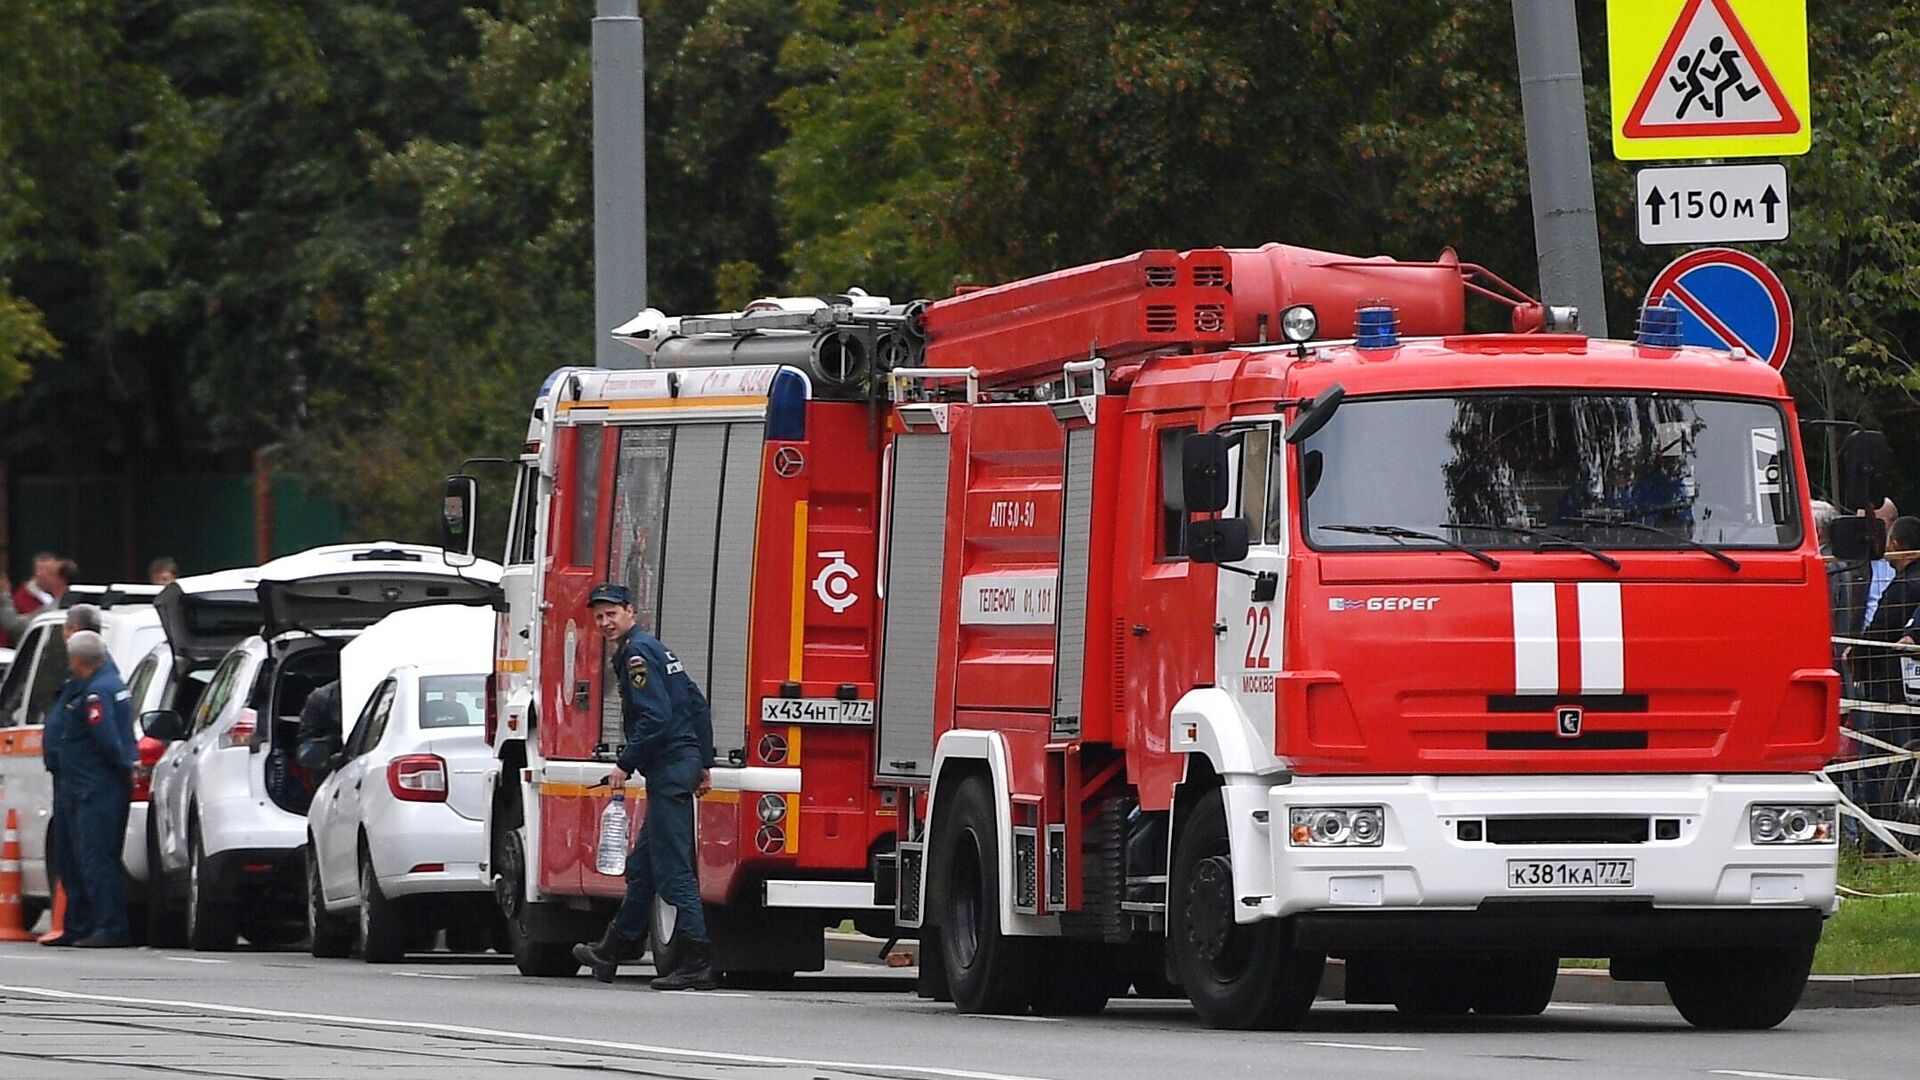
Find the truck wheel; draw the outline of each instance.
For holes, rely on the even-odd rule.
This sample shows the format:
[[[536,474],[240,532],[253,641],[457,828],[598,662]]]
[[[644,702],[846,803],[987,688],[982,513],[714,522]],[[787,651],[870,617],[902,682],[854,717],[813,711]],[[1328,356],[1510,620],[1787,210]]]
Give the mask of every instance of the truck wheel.
[[[1476,963],[1471,957],[1428,957],[1409,960],[1397,960],[1392,963],[1389,987],[1392,1003],[1398,1012],[1411,1016],[1434,1017],[1463,1016],[1474,1006]]]
[[[657,977],[664,977],[671,974],[681,966],[685,956],[684,937],[676,932],[678,912],[674,906],[656,896],[649,920],[648,943]]]
[[[1284,948],[1278,920],[1266,920],[1244,925],[1234,922],[1236,900],[1223,795],[1216,789],[1206,794],[1191,812],[1178,837],[1168,896],[1168,932],[1177,972],[1196,1011],[1209,1026],[1230,1029],[1277,1029],[1299,1025],[1310,1013],[1324,966],[1324,955]]]
[[[362,956],[367,963],[379,964],[396,962],[404,958],[410,930],[403,909],[381,892],[369,855],[363,851],[360,857],[359,872],[359,932]]]
[[[1037,939],[1004,935],[1000,923],[1000,891],[996,819],[989,785],[977,776],[960,783],[942,828],[945,877],[940,938],[953,1001],[962,1013],[1007,1015],[1025,1013],[1033,1000]]]
[[[1814,944],[1719,950],[1700,950],[1677,955],[1665,986],[1678,1011],[1694,1027],[1711,1030],[1765,1030],[1780,1024],[1796,1007],[1810,975],[1814,954]]]
[[[1113,997],[1124,995],[1131,979],[1118,971],[1111,946],[1068,939],[1047,939],[1041,952],[1034,992],[1033,1012],[1041,1016],[1084,1017],[1100,1015]]]
[[[189,837],[188,894],[186,923],[188,944],[196,951],[231,951],[236,947],[238,931],[232,906],[217,901],[214,896],[214,885],[208,878],[199,830],[197,824],[190,828]]]
[[[916,996],[921,999],[948,1002],[953,1000],[944,963],[944,954],[939,931],[935,928],[923,925],[920,929],[918,958],[919,962],[916,979]]]
[[[1551,1001],[1557,978],[1559,957],[1531,954],[1481,958],[1473,967],[1471,989],[1468,995],[1472,1010],[1479,1015],[1515,1017],[1541,1015]]]
[[[147,943],[153,948],[177,948],[186,945],[185,928],[180,914],[172,902],[172,889],[161,863],[155,825],[150,817],[147,828],[146,843],[149,872],[149,894],[145,910]]]
[[[503,952],[511,953],[520,974],[527,977],[546,978],[570,978],[578,974],[582,965],[572,957],[572,941],[555,942],[536,939],[531,932],[528,903],[524,897],[525,863],[520,828],[511,827],[496,835],[494,861],[497,868],[496,896],[505,915]]]
[[[310,838],[306,860],[307,898],[307,925],[310,954],[317,958],[344,958],[350,955],[353,942],[353,929],[348,921],[327,911],[324,904],[324,895],[321,888],[318,861]]]

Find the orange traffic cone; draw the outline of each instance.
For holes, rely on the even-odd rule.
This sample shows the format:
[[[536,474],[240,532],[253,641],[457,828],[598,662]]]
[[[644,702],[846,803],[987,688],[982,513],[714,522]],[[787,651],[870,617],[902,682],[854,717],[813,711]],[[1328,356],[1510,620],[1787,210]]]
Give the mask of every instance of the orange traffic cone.
[[[56,882],[51,912],[51,925],[49,931],[36,939],[43,944],[57,940],[65,934],[64,917],[67,906],[67,895],[62,884]]]
[[[0,941],[31,941],[35,939],[23,924],[21,857],[18,835],[18,812],[11,807],[7,812],[3,842],[0,840]]]

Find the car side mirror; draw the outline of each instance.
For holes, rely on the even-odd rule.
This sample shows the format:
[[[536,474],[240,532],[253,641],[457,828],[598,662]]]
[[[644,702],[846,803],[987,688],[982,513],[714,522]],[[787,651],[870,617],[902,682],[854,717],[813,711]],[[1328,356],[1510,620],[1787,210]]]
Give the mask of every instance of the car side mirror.
[[[1345,392],[1343,384],[1334,384],[1326,389],[1297,414],[1294,422],[1287,431],[1285,438],[1288,444],[1299,444],[1316,433],[1329,422],[1344,400]]]
[[[1829,525],[1829,555],[1839,562],[1867,562],[1874,558],[1874,534],[1879,523],[1876,518],[1861,516],[1836,517]]]
[[[1850,433],[1841,445],[1840,454],[1842,503],[1848,508],[1874,511],[1891,494],[1892,456],[1887,436],[1880,431],[1857,430]]]
[[[447,565],[457,567],[473,566],[476,561],[474,529],[477,509],[477,480],[469,475],[459,474],[447,478],[444,486],[441,523],[443,553]]]
[[[1229,517],[1189,522],[1186,533],[1186,546],[1189,559],[1196,562],[1219,564],[1241,562],[1248,556],[1251,534],[1249,523],[1243,517]]]
[[[156,710],[143,713],[139,720],[144,735],[166,742],[178,741],[185,736],[185,722],[179,713],[171,710]]]
[[[348,758],[344,751],[337,751],[328,756],[324,764],[325,771],[329,773],[336,772],[347,762]]]
[[[1183,508],[1190,513],[1218,512],[1227,506],[1230,497],[1228,453],[1230,442],[1228,437],[1216,434],[1203,433],[1186,436],[1182,441],[1182,482]]]

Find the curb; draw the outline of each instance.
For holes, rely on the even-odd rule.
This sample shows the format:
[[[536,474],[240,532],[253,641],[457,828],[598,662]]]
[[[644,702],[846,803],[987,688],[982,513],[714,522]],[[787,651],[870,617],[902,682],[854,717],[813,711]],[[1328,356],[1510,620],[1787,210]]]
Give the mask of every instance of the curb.
[[[1920,973],[1858,976],[1812,975],[1799,1004],[1799,1008],[1869,1008],[1920,1004]],[[1671,1003],[1663,985],[1656,982],[1617,982],[1603,969],[1560,969],[1553,998],[1556,1003],[1670,1007]],[[856,934],[827,933],[825,950],[827,960],[896,968],[913,966],[917,959],[917,942],[908,939],[896,943],[890,954],[882,955],[883,940]],[[1339,961],[1330,961],[1319,996],[1338,999],[1344,996],[1344,970]]]

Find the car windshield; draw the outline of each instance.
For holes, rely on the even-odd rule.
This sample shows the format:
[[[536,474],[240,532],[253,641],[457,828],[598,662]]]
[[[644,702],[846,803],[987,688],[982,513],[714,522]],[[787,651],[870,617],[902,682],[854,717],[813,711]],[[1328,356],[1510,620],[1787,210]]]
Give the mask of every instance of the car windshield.
[[[484,721],[486,678],[482,675],[427,676],[420,680],[419,724],[422,729],[481,726]]]
[[[1439,545],[1410,535],[1390,536],[1374,527],[1419,531],[1485,549],[1552,549],[1555,536],[1610,548],[1783,548],[1798,545],[1802,536],[1783,413],[1774,403],[1661,395],[1512,392],[1467,395],[1349,400],[1301,449],[1300,469],[1308,540],[1322,549]]]

